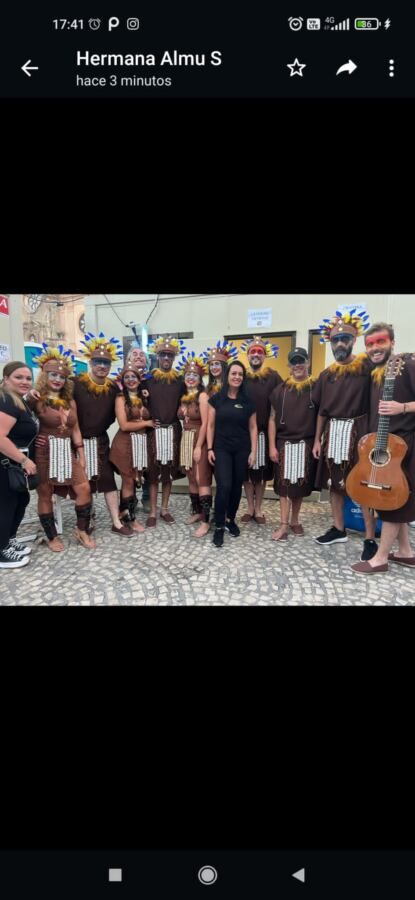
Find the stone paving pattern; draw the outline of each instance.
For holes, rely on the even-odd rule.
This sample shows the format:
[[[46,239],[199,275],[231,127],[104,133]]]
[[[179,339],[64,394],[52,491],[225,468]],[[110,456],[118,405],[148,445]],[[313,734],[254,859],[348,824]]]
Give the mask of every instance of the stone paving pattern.
[[[212,531],[206,538],[195,539],[190,536],[196,527],[184,524],[189,512],[188,496],[173,495],[170,506],[177,524],[169,526],[158,519],[157,527],[131,538],[121,538],[111,533],[110,522],[103,498],[99,497],[96,506],[96,551],[88,551],[76,543],[72,533],[75,522],[74,510],[70,501],[63,504],[63,536],[66,552],[53,554],[39,538],[32,546],[31,562],[24,569],[0,570],[0,605],[60,605],[215,606],[274,606],[299,605],[330,606],[415,605],[415,571],[391,564],[388,573],[380,576],[358,577],[351,572],[349,565],[359,560],[362,548],[362,535],[350,531],[348,543],[321,548],[312,540],[332,525],[328,502],[309,502],[304,504],[302,519],[306,534],[303,538],[290,536],[287,543],[271,542],[271,534],[279,519],[279,502],[266,499],[264,506],[268,522],[264,527],[253,523],[241,527],[241,536],[235,539],[226,533],[224,547],[219,550],[212,546]],[[36,531],[37,523],[22,525],[19,536]],[[36,498],[32,498],[28,516],[36,515]],[[138,520],[145,523],[146,515],[140,507],[137,512]],[[238,517],[246,511],[246,501],[242,500]],[[415,544],[415,529],[410,530]]]

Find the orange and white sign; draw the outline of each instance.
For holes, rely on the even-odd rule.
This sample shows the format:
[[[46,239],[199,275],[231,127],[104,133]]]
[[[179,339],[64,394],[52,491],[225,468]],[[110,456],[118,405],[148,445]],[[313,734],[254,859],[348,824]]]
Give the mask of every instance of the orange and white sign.
[[[9,315],[9,310],[8,297],[5,296],[0,294],[0,314]]]

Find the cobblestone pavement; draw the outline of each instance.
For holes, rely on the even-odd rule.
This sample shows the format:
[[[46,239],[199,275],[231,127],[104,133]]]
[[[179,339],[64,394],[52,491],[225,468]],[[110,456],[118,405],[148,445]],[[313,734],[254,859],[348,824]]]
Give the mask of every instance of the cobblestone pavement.
[[[288,605],[357,605],[415,605],[414,571],[391,564],[387,575],[358,577],[350,571],[350,564],[359,560],[362,547],[362,536],[350,531],[348,543],[320,548],[312,539],[324,532],[331,523],[329,503],[305,502],[302,520],[307,534],[301,538],[290,536],[287,543],[271,542],[271,533],[279,517],[279,502],[267,499],[264,505],[268,524],[262,527],[254,523],[241,527],[241,536],[236,539],[225,533],[225,545],[220,551],[212,546],[212,532],[206,538],[195,539],[190,536],[195,527],[184,524],[190,510],[187,496],[174,495],[170,504],[177,523],[169,526],[158,519],[157,527],[131,538],[121,538],[111,533],[104,499],[99,496],[96,507],[96,527],[97,550],[90,552],[78,545],[72,534],[75,521],[73,506],[68,502],[63,503],[63,516],[65,553],[50,553],[45,543],[32,543],[31,563],[20,570],[0,570],[0,605],[158,605],[231,605],[283,606]],[[35,532],[36,523],[23,525],[19,536]],[[144,522],[146,517],[143,510],[138,509],[138,520]],[[246,512],[246,502],[242,500],[239,516]],[[35,516],[35,497],[28,515]],[[415,528],[412,533],[415,544]]]

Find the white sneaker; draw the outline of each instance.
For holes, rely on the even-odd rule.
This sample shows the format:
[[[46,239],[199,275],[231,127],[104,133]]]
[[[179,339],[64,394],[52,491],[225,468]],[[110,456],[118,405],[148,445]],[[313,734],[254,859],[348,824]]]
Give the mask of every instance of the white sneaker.
[[[23,544],[16,538],[11,538],[9,541],[8,547],[15,551],[15,552],[21,556],[29,556],[32,551],[32,548]]]
[[[10,547],[5,547],[0,553],[0,568],[9,569],[15,568],[22,567],[28,564],[30,560],[28,556],[22,556],[18,554]]]
[[[409,521],[409,526],[415,528],[415,521],[411,521],[410,523]]]

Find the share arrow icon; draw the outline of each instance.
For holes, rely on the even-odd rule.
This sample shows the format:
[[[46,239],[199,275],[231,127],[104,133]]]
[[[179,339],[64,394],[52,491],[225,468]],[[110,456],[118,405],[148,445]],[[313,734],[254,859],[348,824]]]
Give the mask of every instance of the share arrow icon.
[[[337,70],[336,75],[338,75],[344,72],[346,72],[350,75],[356,70],[357,66],[353,61],[349,59],[347,63],[343,65]]]
[[[25,73],[28,77],[31,77],[31,71],[34,70],[38,70],[39,67],[30,65],[31,61],[30,59],[23,64],[21,68]]]

